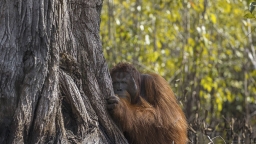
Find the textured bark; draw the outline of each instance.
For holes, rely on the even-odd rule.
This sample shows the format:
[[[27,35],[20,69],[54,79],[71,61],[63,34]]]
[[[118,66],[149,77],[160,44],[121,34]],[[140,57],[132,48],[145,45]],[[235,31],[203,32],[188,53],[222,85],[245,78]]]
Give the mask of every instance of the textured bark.
[[[105,98],[113,94],[112,85],[107,65],[103,56],[101,42],[99,36],[100,13],[102,5],[102,0],[35,0],[0,0],[0,105],[0,143],[86,143],[127,143],[125,139],[113,122],[109,116],[105,108]]]

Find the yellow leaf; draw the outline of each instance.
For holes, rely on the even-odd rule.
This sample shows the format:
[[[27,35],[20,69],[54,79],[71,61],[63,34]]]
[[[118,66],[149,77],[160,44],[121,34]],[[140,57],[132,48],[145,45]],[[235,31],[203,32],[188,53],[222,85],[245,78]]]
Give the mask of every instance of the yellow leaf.
[[[217,20],[216,16],[213,14],[211,14],[210,17],[211,21],[215,24],[216,24]]]
[[[194,40],[191,38],[190,39],[189,37],[188,42],[190,46],[194,46],[195,44]]]
[[[221,111],[222,109],[222,103],[218,103],[218,111]]]
[[[157,43],[157,48],[161,48],[162,46],[162,45],[160,41],[157,41],[156,45]]]

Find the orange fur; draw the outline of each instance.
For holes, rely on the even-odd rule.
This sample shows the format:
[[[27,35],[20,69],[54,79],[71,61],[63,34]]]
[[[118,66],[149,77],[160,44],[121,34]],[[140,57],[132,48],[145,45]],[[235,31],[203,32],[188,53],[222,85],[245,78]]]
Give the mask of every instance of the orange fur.
[[[117,124],[121,128],[129,142],[133,144],[173,144],[171,143],[180,144],[185,144],[187,141],[187,124],[186,119],[182,110],[178,104],[173,92],[167,82],[160,76],[156,74],[147,74],[138,76],[137,76],[140,88],[140,94],[136,103],[132,104],[125,99],[120,98],[120,101],[116,107],[113,112],[113,118]],[[111,72],[111,76],[115,72],[119,70],[124,65],[129,67],[133,67],[128,64],[119,64],[120,67],[115,69]]]

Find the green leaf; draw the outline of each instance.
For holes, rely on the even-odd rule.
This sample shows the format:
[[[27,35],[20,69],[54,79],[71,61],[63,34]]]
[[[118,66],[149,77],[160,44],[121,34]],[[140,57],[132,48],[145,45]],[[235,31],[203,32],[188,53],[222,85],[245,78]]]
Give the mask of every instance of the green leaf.
[[[244,15],[244,18],[250,19],[254,19],[255,17],[252,13],[248,13]]]

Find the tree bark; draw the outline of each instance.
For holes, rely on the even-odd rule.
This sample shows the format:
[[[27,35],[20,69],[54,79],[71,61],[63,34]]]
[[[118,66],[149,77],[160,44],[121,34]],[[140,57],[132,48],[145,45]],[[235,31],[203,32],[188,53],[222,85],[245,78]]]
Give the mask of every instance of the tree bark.
[[[112,88],[112,84],[107,65],[103,55],[101,43],[99,35],[100,19],[100,14],[102,6],[102,0],[35,0],[0,0],[0,105],[0,143],[87,143],[128,143],[109,116],[105,108],[105,98],[114,94]]]

